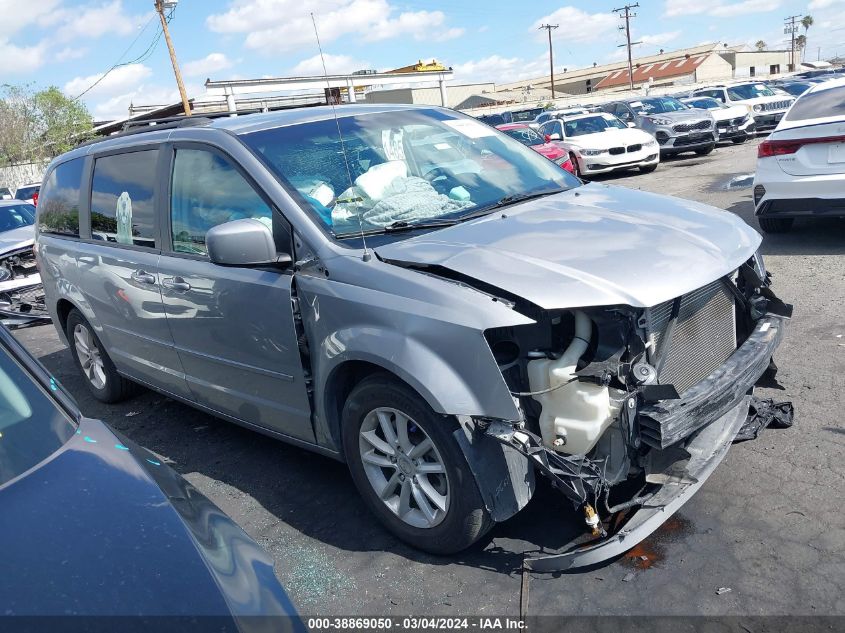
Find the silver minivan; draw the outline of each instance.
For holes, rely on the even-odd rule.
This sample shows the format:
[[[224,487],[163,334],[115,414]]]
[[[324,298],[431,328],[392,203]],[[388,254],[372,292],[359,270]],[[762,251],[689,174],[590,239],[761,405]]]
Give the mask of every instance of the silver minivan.
[[[145,386],[220,417],[346,462],[365,503],[389,530],[416,547],[439,554],[460,551],[527,505],[535,489],[535,472],[548,478],[582,516],[586,529],[604,537],[592,547],[531,563],[538,569],[584,565],[615,555],[647,536],[696,491],[723,457],[749,411],[749,394],[779,343],[791,309],[774,296],[759,252],[760,236],[734,215],[696,203],[599,184],[585,185],[553,163],[491,127],[450,110],[431,107],[344,105],[218,119],[188,118],[137,129],[75,149],[49,165],[38,207],[36,253],[51,315],[95,397],[113,403]]]

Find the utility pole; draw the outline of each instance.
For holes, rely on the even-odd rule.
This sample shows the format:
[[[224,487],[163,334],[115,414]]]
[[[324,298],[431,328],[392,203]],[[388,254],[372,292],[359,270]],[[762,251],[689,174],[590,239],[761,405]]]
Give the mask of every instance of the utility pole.
[[[784,19],[785,26],[784,33],[789,33],[791,36],[790,63],[790,71],[796,70],[795,61],[795,34],[797,31],[797,27],[795,24],[796,18],[800,18],[800,15],[793,15]]]
[[[547,30],[548,34],[549,48],[550,72],[550,84],[553,101],[555,98],[554,74],[553,63],[552,31],[553,30],[559,28],[559,24],[543,24],[538,28]]]
[[[166,8],[169,9],[175,8],[178,0],[155,0],[155,8],[159,15],[163,32],[169,52],[173,69],[183,105],[184,114],[191,117],[191,110],[190,106],[183,82],[172,42],[170,37],[164,12]]]
[[[624,29],[626,34],[626,41],[628,62],[629,80],[629,87],[632,91],[634,88],[632,60],[632,53],[631,49],[632,45],[630,33],[630,18],[637,16],[634,14],[630,13],[630,9],[639,7],[638,3],[631,5],[625,5],[624,7],[613,9],[613,12],[620,13],[624,11],[624,15],[620,15],[620,18],[624,18],[625,22],[625,26],[620,28],[620,30]],[[635,42],[632,44],[637,44],[641,42]]]

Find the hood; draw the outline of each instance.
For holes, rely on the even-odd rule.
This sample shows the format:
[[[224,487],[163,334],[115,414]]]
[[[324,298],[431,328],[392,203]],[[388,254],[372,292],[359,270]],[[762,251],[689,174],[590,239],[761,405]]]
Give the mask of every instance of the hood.
[[[763,96],[741,100],[733,100],[736,102],[751,105],[787,102],[793,102],[796,98],[791,95],[774,95],[770,96]]]
[[[0,232],[0,256],[12,251],[29,246],[33,246],[35,234],[33,225],[19,227],[6,231]]]
[[[696,109],[689,109],[671,112],[661,113],[638,114],[639,117],[644,118],[648,117],[669,119],[673,122],[689,121],[707,119],[712,119],[712,115],[708,110]]]
[[[14,570],[15,582],[0,582],[0,602],[8,615],[120,615],[225,616],[294,614],[293,609],[273,573],[272,560],[238,526],[192,486],[147,451],[112,433],[102,422],[84,419],[75,434],[63,447],[39,465],[0,488],[0,542],[4,543],[3,568]]]
[[[655,140],[652,135],[639,129],[633,128],[628,128],[624,129],[608,129],[602,132],[591,134],[569,137],[564,142],[569,145],[580,148],[585,148],[606,149],[619,146],[626,146],[634,144],[645,144]]]
[[[551,143],[546,143],[544,144],[531,146],[532,149],[538,153],[551,160],[555,160],[567,154],[565,151],[559,147]]]
[[[753,255],[762,238],[736,215],[692,201],[599,184],[590,184],[548,197],[522,203],[484,217],[377,248],[377,254],[384,260],[443,267],[525,299],[545,309],[556,309],[605,305],[653,306],[703,286],[735,270]]]
[[[722,121],[730,119],[743,117],[750,114],[747,107],[742,105],[736,105],[734,106],[724,106],[710,111],[714,118],[719,121]]]

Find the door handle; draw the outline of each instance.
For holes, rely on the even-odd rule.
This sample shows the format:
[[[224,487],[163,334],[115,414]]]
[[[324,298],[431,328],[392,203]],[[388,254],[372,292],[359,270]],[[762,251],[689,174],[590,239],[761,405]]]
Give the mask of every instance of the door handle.
[[[154,275],[147,272],[141,269],[132,272],[130,277],[134,282],[142,284],[154,285],[156,281]]]
[[[191,289],[191,285],[181,277],[177,276],[178,277],[167,277],[162,280],[162,287],[179,292],[185,292]]]

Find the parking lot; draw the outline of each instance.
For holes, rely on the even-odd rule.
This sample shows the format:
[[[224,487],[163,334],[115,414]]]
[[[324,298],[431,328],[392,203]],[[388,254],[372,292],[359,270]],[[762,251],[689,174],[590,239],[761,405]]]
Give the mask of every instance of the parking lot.
[[[776,360],[780,369],[776,382],[759,391],[761,396],[794,401],[797,423],[789,430],[764,430],[758,440],[737,445],[699,493],[653,536],[618,560],[577,574],[531,575],[527,614],[678,615],[701,614],[781,615],[845,615],[845,597],[842,593],[845,546],[842,500],[845,481],[845,430],[841,413],[845,404],[845,220],[825,220],[815,223],[799,222],[791,233],[764,237],[763,251],[779,297],[795,305],[795,316]],[[528,507],[463,554],[441,558],[419,553],[393,538],[368,513],[355,490],[344,465],[229,424],[151,392],[119,405],[105,405],[90,397],[52,325],[20,330],[16,335],[76,397],[85,415],[98,418],[155,452],[229,514],[276,559],[276,573],[303,614],[338,615],[380,614],[519,615],[524,553],[561,551],[581,530],[567,502],[542,484]],[[686,155],[665,161],[654,173],[602,178],[601,184],[621,185],[701,201],[736,214],[756,228],[750,197],[757,141],[739,145],[722,146],[709,156]]]

